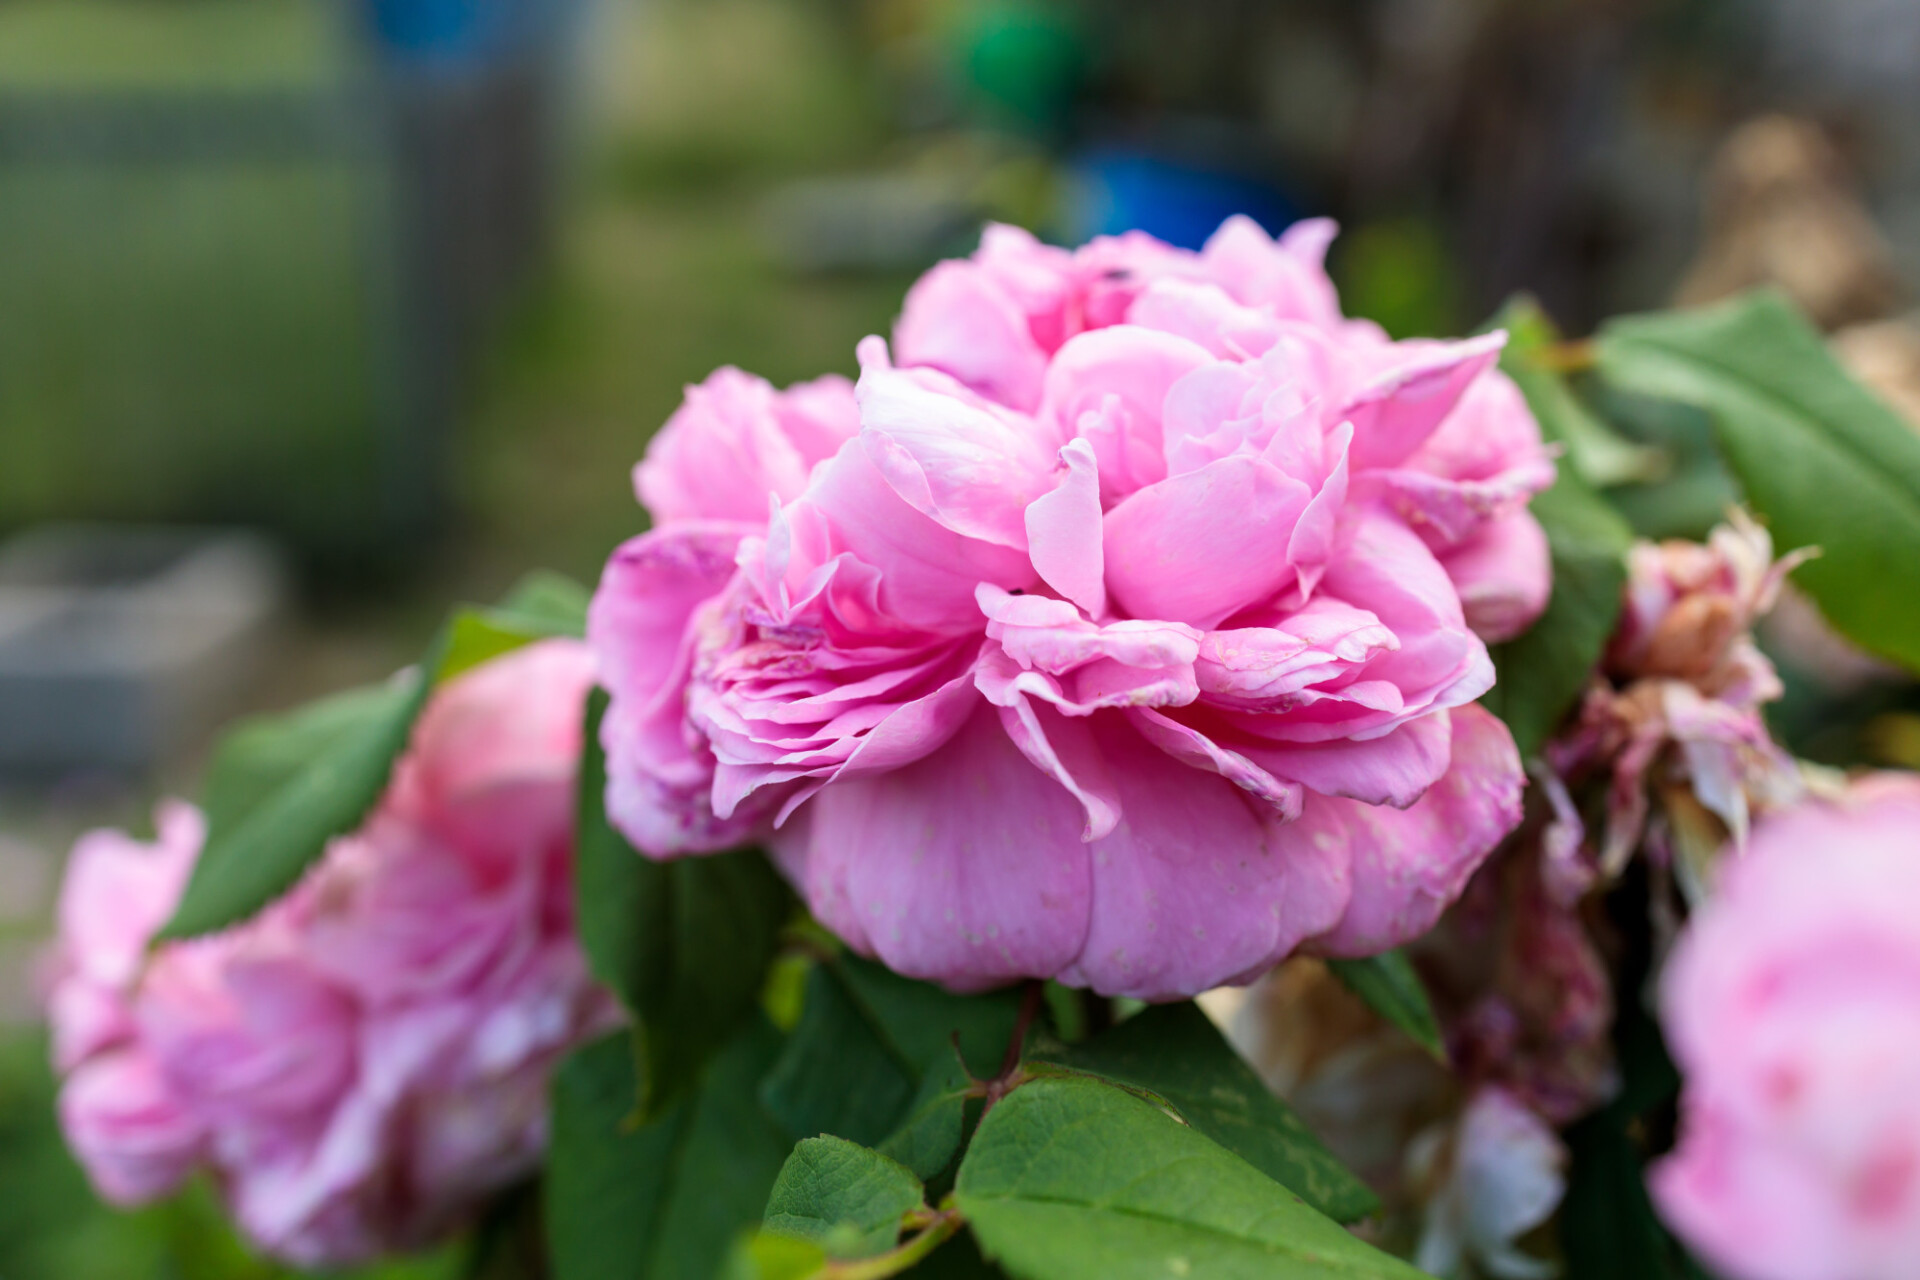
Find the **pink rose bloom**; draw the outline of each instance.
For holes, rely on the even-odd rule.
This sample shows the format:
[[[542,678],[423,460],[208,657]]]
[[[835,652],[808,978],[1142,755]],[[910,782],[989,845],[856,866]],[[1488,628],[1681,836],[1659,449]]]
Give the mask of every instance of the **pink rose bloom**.
[[[569,886],[572,794],[582,700],[594,674],[591,654],[575,641],[542,641],[468,671],[435,693],[381,803],[360,832],[339,839],[291,894],[227,933],[145,949],[179,896],[205,832],[197,811],[175,803],[162,809],[160,843],[150,849],[108,832],[82,838],[69,869],[49,1012],[64,1081],[59,1110],[70,1141],[103,1197],[127,1205],[166,1195],[197,1169],[211,1173],[244,1232],[265,1250],[304,1266],[338,1266],[425,1244],[466,1221],[485,1197],[530,1172],[543,1152],[546,1079],[560,1055],[612,1021],[611,1002],[591,981],[573,935]]]
[[[1680,1143],[1651,1174],[1652,1193],[1666,1219],[1715,1271],[1733,1280],[1896,1280],[1920,1271],[1920,965],[1920,779],[1888,775],[1861,781],[1837,804],[1811,803],[1782,812],[1757,826],[1745,855],[1730,861],[1715,897],[1696,913],[1672,956],[1663,981],[1663,1014],[1670,1044],[1685,1077]]]
[[[1463,605],[1463,581],[1503,633],[1544,598],[1545,558],[1488,551],[1553,474],[1530,415],[1492,366],[1504,338],[1398,344],[1339,316],[1319,262],[1325,227],[1274,241],[1237,219],[1196,255],[1132,235],[1068,253],[995,228],[974,261],[937,267],[909,296],[896,367],[880,339],[862,344],[857,423],[797,495],[774,489],[762,523],[716,508],[682,512],[614,553],[595,598],[589,630],[610,695],[608,814],[648,854],[674,857],[766,838],[822,923],[900,972],[968,989],[1039,975],[1105,992],[1168,1000],[1257,974],[1299,947],[1334,955],[1373,954],[1425,930],[1518,817],[1522,775],[1507,731],[1471,703],[1492,684],[1492,665]],[[737,471],[725,446],[702,455],[678,442],[684,493],[710,492]]]

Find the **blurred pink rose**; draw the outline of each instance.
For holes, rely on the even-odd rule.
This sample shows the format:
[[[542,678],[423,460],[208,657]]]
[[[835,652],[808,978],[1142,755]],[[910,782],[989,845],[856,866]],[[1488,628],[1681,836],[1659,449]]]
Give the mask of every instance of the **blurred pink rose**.
[[[1341,316],[1319,262],[1330,228],[1310,223],[1277,241],[1234,219],[1197,255],[1131,235],[1068,253],[996,227],[973,260],[936,267],[909,295],[894,363],[879,338],[861,344],[857,435],[754,523],[733,506],[686,507],[614,554],[595,600],[589,629],[612,700],[604,726],[610,816],[647,853],[669,857],[767,838],[823,923],[901,972],[969,989],[1034,975],[1145,998],[1173,998],[1257,973],[1297,948],[1370,955],[1425,930],[1518,816],[1522,776],[1505,728],[1470,704],[1494,678],[1461,597],[1502,636],[1529,622],[1546,598],[1545,546],[1524,505],[1554,474],[1523,401],[1493,368],[1503,337],[1400,344]]]
[[[204,836],[198,813],[178,803],[162,808],[160,844],[148,849],[113,833],[93,833],[77,845],[65,887],[49,1008],[63,1084],[60,1114],[72,1145],[104,1197],[138,1204],[168,1193],[197,1168],[211,1171],[242,1228],[263,1249],[305,1266],[337,1266],[426,1243],[466,1220],[485,1197],[532,1170],[544,1146],[544,1088],[550,1068],[569,1047],[611,1022],[611,1002],[591,982],[573,936],[570,904],[571,802],[582,699],[594,675],[591,653],[573,641],[544,641],[481,665],[437,690],[381,804],[359,833],[339,839],[294,891],[250,921],[219,935],[145,949],[176,901]]]
[[[1661,993],[1669,1042],[1685,1079],[1680,1143],[1651,1176],[1652,1191],[1665,1218],[1714,1270],[1733,1280],[1894,1280],[1920,1274],[1920,970],[1920,778],[1886,775],[1858,782],[1843,801],[1796,806],[1759,824],[1744,855],[1729,862],[1716,895],[1694,915],[1667,968]]]

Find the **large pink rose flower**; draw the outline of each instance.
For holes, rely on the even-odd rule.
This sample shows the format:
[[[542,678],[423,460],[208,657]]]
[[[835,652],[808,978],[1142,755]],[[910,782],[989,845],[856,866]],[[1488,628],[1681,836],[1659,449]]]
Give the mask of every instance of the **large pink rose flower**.
[[[305,1266],[338,1266],[426,1243],[465,1220],[486,1196],[530,1172],[543,1152],[546,1080],[559,1055],[612,1020],[610,1000],[592,984],[573,936],[569,890],[570,806],[581,706],[594,666],[584,645],[550,640],[468,671],[435,694],[381,804],[362,831],[336,841],[297,889],[246,924],[214,936],[145,950],[182,890],[205,833],[199,814],[183,804],[163,806],[153,847],[110,832],[86,836],[75,849],[60,902],[60,930],[50,1002],[63,1127],[102,1196],[126,1205],[166,1195],[197,1169],[210,1172],[244,1231],[264,1249]]]
[[[1861,781],[1838,803],[1808,803],[1760,822],[1744,855],[1728,861],[1717,894],[1697,913],[1674,953],[1664,978],[1663,1013],[1670,1044],[1685,1077],[1680,1145],[1652,1174],[1652,1191],[1665,1218],[1714,1270],[1734,1280],[1888,1280],[1913,1276],[1920,1267],[1920,923],[1920,779],[1888,776]]]
[[[615,552],[589,620],[607,689],[608,813],[645,852],[664,858],[766,838],[816,914],[853,946],[904,973],[971,989],[1032,975],[1144,998],[1174,998],[1258,973],[1300,946],[1343,956],[1381,951],[1425,930],[1518,816],[1522,774],[1505,728],[1471,704],[1494,678],[1482,634],[1509,635],[1532,620],[1548,591],[1545,543],[1524,506],[1554,473],[1523,400],[1492,366],[1504,339],[1399,343],[1342,316],[1319,261],[1330,229],[1309,223],[1277,241],[1234,219],[1197,255],[1136,235],[1058,251],[1008,228],[991,228],[976,259],[938,266],[909,293],[893,360],[879,338],[863,344],[856,402],[837,423],[845,441],[800,486],[762,484],[763,519],[745,519],[746,499],[656,510],[657,528]],[[657,487],[689,496],[757,482],[726,442],[779,431],[799,450],[790,393],[737,407],[723,426],[683,409],[643,465]]]

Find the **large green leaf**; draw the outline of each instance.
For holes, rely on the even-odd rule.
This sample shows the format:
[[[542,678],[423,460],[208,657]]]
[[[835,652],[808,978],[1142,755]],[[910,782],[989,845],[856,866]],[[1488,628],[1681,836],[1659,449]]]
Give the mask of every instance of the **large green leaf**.
[[[767,1203],[764,1225],[771,1232],[812,1240],[836,1257],[867,1257],[890,1250],[897,1244],[906,1214],[925,1207],[923,1183],[905,1166],[871,1149],[839,1138],[827,1136],[802,1140],[790,1154],[777,1179]]]
[[[1563,460],[1554,487],[1536,496],[1530,508],[1547,534],[1552,558],[1553,590],[1545,612],[1525,634],[1490,649],[1499,679],[1481,701],[1507,724],[1523,757],[1535,754],[1582,694],[1617,620],[1625,578],[1624,555],[1633,538],[1627,522]],[[1500,317],[1511,337],[1501,365],[1522,390],[1548,441],[1564,444],[1577,437],[1588,414],[1558,374],[1540,361],[1540,351],[1558,338],[1539,309],[1525,302],[1510,305]]]
[[[801,1019],[762,1089],[766,1105],[796,1140],[828,1133],[866,1146],[879,1143],[894,1127],[914,1097],[919,1082],[915,1065],[892,1047],[880,1029],[851,994],[836,965],[821,962],[807,976]]]
[[[1190,1125],[1299,1194],[1316,1209],[1339,1222],[1351,1222],[1375,1212],[1380,1205],[1373,1193],[1339,1162],[1280,1098],[1270,1091],[1194,1003],[1185,1002],[1152,1007],[1080,1045],[1041,1054],[1047,1060],[1150,1091],[1173,1106]]]
[[[1148,1100],[1086,1077],[1036,1080],[1013,1091],[984,1117],[959,1170],[955,1195],[985,1252],[1020,1280],[1308,1280],[1314,1278],[1413,1280],[1421,1273],[1355,1238],[1292,1192]]]
[[[406,671],[384,686],[338,696],[293,713],[244,721],[218,748],[207,785],[208,835],[174,915],[157,936],[162,941],[217,931],[249,918],[292,887],[333,837],[356,828],[380,797],[426,697],[430,685],[418,668]]]
[[[1834,626],[1870,650],[1920,671],[1920,437],[1906,421],[1847,375],[1794,307],[1777,293],[1761,292],[1695,311],[1628,317],[1609,322],[1598,335],[1599,368],[1607,379],[1632,391],[1694,405],[1710,412],[1722,453],[1752,508],[1764,517],[1780,550],[1816,545],[1823,553],[1794,574]]]
[[[1439,1025],[1423,983],[1403,951],[1393,950],[1371,957],[1356,959],[1334,959],[1327,961],[1328,968],[1343,984],[1378,1014],[1404,1032],[1437,1057],[1444,1058],[1445,1052]]]
[[[959,996],[932,985],[903,978],[870,961],[845,954],[817,965],[808,976],[801,1019],[766,1086],[767,1104],[797,1138],[827,1133],[880,1148],[924,1176],[930,1177],[946,1164],[959,1140],[966,1080],[955,1047],[979,1075],[996,1071],[1018,1018],[1019,992],[1011,990],[975,996]]]
[[[777,947],[780,926],[791,910],[791,892],[758,852],[747,851],[658,862],[640,855],[609,823],[604,812],[605,766],[598,732],[608,699],[597,690],[589,699],[581,770],[575,861],[578,930],[592,969],[618,995],[634,1017],[642,1052],[639,1104],[643,1115],[658,1110],[689,1084],[709,1056],[752,1013]]]
[[[1021,988],[1011,987],[979,995],[960,996],[932,984],[905,978],[877,963],[852,955],[842,955],[833,963],[856,1001],[894,1051],[917,1068],[953,1060],[956,1049],[976,1074],[989,1074],[999,1066],[1020,1013]]]
[[[752,1019],[710,1063],[694,1089],[644,1125],[631,1126],[635,1065],[628,1036],[618,1032],[575,1052],[557,1073],[553,1090],[552,1135],[544,1184],[547,1235],[555,1280],[710,1280],[737,1234],[759,1222],[768,1196],[788,1151],[788,1140],[757,1102],[758,1079],[779,1050],[779,1035],[762,1019]]]
[[[969,1105],[976,1101],[973,1081],[957,1059],[943,1068],[937,1064],[929,1068],[921,1080],[920,1089],[900,1120],[880,1144],[878,1149],[924,1179],[934,1178],[948,1167],[963,1141]]]

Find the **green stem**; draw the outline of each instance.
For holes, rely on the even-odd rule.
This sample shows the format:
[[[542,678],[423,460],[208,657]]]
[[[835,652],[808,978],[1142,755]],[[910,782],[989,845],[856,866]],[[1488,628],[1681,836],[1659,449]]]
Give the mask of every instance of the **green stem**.
[[[1562,374],[1584,372],[1595,367],[1598,357],[1597,345],[1592,339],[1553,343],[1530,352],[1530,357],[1537,366]]]
[[[869,1258],[829,1261],[808,1280],[886,1280],[915,1266],[956,1233],[964,1223],[964,1218],[956,1208],[944,1207],[927,1216],[924,1229],[892,1250]]]

